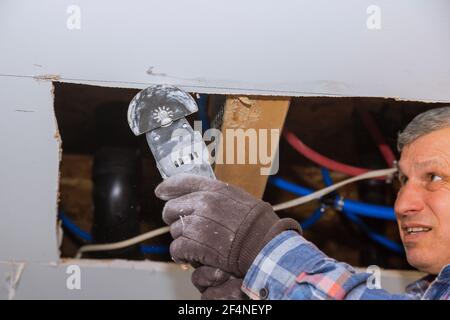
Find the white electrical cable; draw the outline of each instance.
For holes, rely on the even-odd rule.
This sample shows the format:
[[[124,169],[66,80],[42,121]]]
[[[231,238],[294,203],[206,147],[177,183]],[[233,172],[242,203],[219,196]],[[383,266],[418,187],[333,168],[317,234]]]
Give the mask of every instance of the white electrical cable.
[[[385,169],[372,171],[353,177],[335,184],[323,189],[317,191],[308,195],[295,199],[273,206],[273,210],[277,211],[289,208],[303,204],[316,199],[319,199],[325,195],[330,193],[345,185],[361,180],[370,179],[378,177],[387,176],[394,174],[397,170],[397,168],[391,168]]]
[[[169,232],[170,228],[169,225],[165,227],[159,228],[145,233],[135,237],[122,241],[114,243],[103,244],[87,245],[83,246],[79,249],[77,253],[76,258],[80,258],[83,252],[102,251],[113,250],[122,248],[130,246],[141,242],[155,237],[165,233]]]
[[[389,168],[391,169],[386,169],[371,171],[345,180],[323,189],[302,197],[295,199],[273,206],[273,210],[277,211],[297,206],[322,197],[325,195],[330,193],[345,185],[361,180],[370,179],[378,177],[393,175],[398,170],[395,168]],[[170,226],[166,226],[120,242],[104,244],[88,245],[82,246],[77,253],[76,258],[80,258],[83,252],[103,251],[119,249],[130,246],[160,235],[169,232]]]

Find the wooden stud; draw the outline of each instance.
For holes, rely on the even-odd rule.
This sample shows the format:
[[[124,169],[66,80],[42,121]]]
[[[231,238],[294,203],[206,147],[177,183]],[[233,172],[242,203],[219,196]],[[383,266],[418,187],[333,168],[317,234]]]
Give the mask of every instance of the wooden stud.
[[[216,177],[221,180],[241,187],[256,197],[262,198],[267,183],[268,175],[261,174],[261,170],[268,170],[275,157],[277,150],[272,150],[271,146],[277,149],[279,140],[285,119],[289,108],[290,98],[282,97],[261,97],[229,96],[226,100],[221,130],[222,136],[217,152],[215,171]],[[238,140],[229,134],[238,131],[227,131],[227,129],[242,129],[241,132],[248,133],[248,136],[252,136],[251,131],[256,133],[257,139],[257,143],[253,140],[249,144],[249,137],[245,141],[245,164],[237,164],[237,153],[242,151],[242,143],[238,149]],[[267,135],[266,148],[261,150],[262,142],[260,138],[260,134]],[[260,157],[260,153],[273,157],[267,161],[264,163],[264,157]],[[254,157],[258,160],[254,163]],[[233,163],[229,163],[234,159]],[[275,137],[276,141],[272,138]]]

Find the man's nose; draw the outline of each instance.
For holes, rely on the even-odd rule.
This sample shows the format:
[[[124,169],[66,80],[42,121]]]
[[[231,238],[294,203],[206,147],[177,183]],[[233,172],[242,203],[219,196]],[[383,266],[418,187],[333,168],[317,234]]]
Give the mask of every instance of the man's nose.
[[[408,183],[402,187],[399,192],[396,199],[394,209],[397,216],[404,216],[414,214],[421,212],[424,207],[423,194],[420,187],[412,183]]]

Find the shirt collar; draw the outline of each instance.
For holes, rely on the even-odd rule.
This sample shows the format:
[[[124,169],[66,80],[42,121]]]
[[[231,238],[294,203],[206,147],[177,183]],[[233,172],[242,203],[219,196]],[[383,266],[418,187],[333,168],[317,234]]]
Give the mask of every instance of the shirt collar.
[[[420,296],[424,294],[433,281],[442,282],[450,282],[450,263],[442,268],[438,275],[427,275],[416,281],[410,284],[406,287],[406,291],[407,293]]]
[[[447,265],[443,267],[437,277],[437,281],[442,282],[450,282],[450,264],[447,264]]]

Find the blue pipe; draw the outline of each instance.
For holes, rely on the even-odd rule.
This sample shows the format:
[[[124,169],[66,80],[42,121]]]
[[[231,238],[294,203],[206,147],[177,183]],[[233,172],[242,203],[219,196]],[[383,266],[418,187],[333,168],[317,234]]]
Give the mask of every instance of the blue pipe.
[[[335,206],[340,207],[344,214],[355,223],[362,227],[363,222],[356,215],[360,215],[374,218],[378,218],[388,220],[396,220],[393,209],[385,206],[373,205],[351,200],[342,199],[336,195]],[[300,196],[305,196],[315,191],[295,184],[287,181],[279,177],[270,177],[269,182],[277,187]],[[391,240],[386,238],[379,234],[369,230],[365,225],[365,230],[370,238],[393,251],[400,253],[404,252],[402,246]],[[324,181],[327,186],[332,184],[331,178],[327,169],[323,168],[322,171]],[[318,214],[316,212],[304,222],[308,221],[308,227],[310,227],[308,220],[315,222],[321,217],[317,218]]]
[[[207,95],[203,94],[201,95],[199,95],[199,97],[197,100],[198,107],[199,111],[199,117],[202,123],[202,128],[203,132],[209,129],[210,127],[209,120],[207,112]]]
[[[348,218],[353,222],[363,229],[364,232],[373,240],[383,246],[395,252],[400,253],[404,253],[404,251],[403,246],[394,241],[391,240],[380,234],[369,229],[367,226],[360,218],[353,214],[348,212],[343,211],[347,218]]]
[[[368,204],[357,201],[336,197],[335,202],[335,207],[340,208],[345,211],[360,215],[369,217],[382,219],[396,221],[394,211],[391,207]],[[300,196],[305,196],[310,194],[314,192],[314,190],[300,186],[294,183],[287,181],[282,178],[278,177],[270,177],[268,182],[273,185],[282,189]]]
[[[392,208],[384,206],[368,204],[356,201],[348,200],[341,202],[339,197],[335,197],[335,207],[342,206],[342,210],[356,214],[358,214],[373,218],[378,218],[388,220],[396,220],[394,212]],[[325,168],[321,168],[322,175],[325,185],[329,186],[333,184],[333,181],[330,175],[329,170]]]
[[[387,220],[396,221],[395,214],[393,208],[388,207],[384,206],[369,204],[371,205],[360,202],[351,200],[344,200],[341,203],[337,197],[335,200],[335,205],[339,207],[339,203],[343,204],[342,210],[367,217],[376,218]]]
[[[269,183],[279,188],[295,194],[299,196],[305,196],[310,194],[314,192],[314,190],[295,184],[284,179],[276,176],[272,176],[270,177],[269,178]]]
[[[349,212],[344,208],[342,211],[346,217],[359,226],[372,240],[393,251],[399,253],[403,253],[404,251],[402,246],[394,241],[387,238],[380,234],[373,231],[358,217],[353,213]],[[325,168],[321,168],[322,175],[325,185],[329,186],[333,184],[333,181],[330,175],[329,170]]]
[[[65,215],[63,211],[59,211],[58,215],[61,221],[63,226],[73,234],[79,238],[86,242],[92,242],[93,240],[92,235],[78,227],[69,217]],[[140,249],[143,254],[161,254],[168,253],[169,251],[167,246],[159,245],[140,245]]]
[[[323,207],[321,206],[313,212],[313,214],[307,218],[302,222],[300,224],[303,230],[309,229],[311,227],[322,217],[325,211]]]
[[[333,181],[330,174],[328,169],[323,167],[321,169],[322,178],[326,187],[333,185]]]
[[[167,246],[159,245],[142,245],[141,244],[140,249],[143,254],[164,254],[169,252],[169,250]]]
[[[62,222],[62,225],[73,234],[77,236],[83,240],[87,242],[92,242],[93,240],[92,236],[87,232],[78,227],[76,224],[71,221],[71,219],[66,216],[63,212],[64,211],[59,211],[59,217]]]

